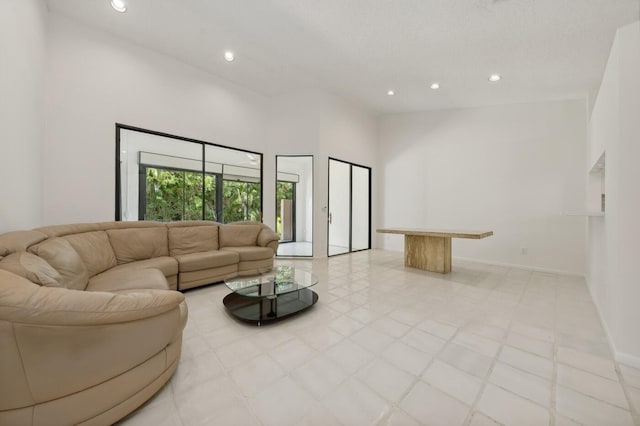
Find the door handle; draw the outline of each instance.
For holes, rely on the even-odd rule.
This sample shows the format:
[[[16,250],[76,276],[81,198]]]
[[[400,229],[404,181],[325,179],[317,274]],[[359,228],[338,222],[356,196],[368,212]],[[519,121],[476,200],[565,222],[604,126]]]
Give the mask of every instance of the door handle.
[[[332,215],[330,211],[329,216],[329,224],[332,224]]]

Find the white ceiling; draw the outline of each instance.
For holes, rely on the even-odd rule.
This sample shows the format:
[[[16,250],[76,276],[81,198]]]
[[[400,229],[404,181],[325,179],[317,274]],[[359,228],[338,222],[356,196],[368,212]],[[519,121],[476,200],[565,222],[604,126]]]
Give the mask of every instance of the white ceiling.
[[[112,10],[108,0],[47,0],[48,10],[68,16],[178,59],[260,93],[270,96],[311,88],[318,88],[345,97],[377,114],[582,97],[597,90],[616,28],[638,20],[640,0],[126,0],[129,10],[122,15]],[[234,51],[237,59],[231,63],[224,62],[223,53],[227,48]],[[490,73],[501,73],[504,79],[496,85],[486,79]],[[439,91],[428,89],[433,80],[442,84]],[[385,95],[388,89],[396,90],[395,97]]]

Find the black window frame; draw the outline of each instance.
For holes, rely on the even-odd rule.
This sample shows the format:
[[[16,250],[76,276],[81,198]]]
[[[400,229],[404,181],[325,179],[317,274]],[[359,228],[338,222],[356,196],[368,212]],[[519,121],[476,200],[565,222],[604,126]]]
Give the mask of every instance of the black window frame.
[[[260,201],[259,205],[260,219],[263,223],[264,213],[264,157],[263,153],[200,140],[171,134],[119,123],[115,123],[115,187],[115,221],[122,221],[122,192],[121,165],[122,161],[121,156],[121,130],[133,131],[188,142],[199,144],[202,148],[202,175],[216,175],[216,187],[223,182],[222,175],[215,173],[206,173],[205,152],[207,146],[211,146],[233,150],[259,156],[260,160]],[[216,211],[222,205],[223,199],[223,191],[216,191]],[[203,201],[202,214],[203,221],[206,216],[205,214],[206,210],[205,204]],[[202,189],[202,197],[204,201],[205,189],[205,184],[203,178]],[[217,219],[221,218],[216,212]],[[140,208],[137,215],[140,216]]]

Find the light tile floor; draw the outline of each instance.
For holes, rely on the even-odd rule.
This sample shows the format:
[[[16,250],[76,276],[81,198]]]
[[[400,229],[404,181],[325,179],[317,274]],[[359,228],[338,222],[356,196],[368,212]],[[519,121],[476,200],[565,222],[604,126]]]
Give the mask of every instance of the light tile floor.
[[[186,292],[190,317],[184,335],[182,359],[173,378],[154,398],[122,421],[122,425],[419,425],[634,425],[640,425],[640,370],[616,363],[611,356],[602,325],[582,278],[457,261],[451,274],[443,275],[403,267],[403,254],[374,250],[320,260],[276,260],[280,264],[311,270],[321,279],[315,290],[321,298],[312,309],[278,323],[257,327],[234,321],[225,311],[221,299],[229,292],[222,283]]]
[[[281,243],[278,248],[277,256],[309,256],[309,257],[313,255],[313,248],[311,242],[289,242],[287,243]]]

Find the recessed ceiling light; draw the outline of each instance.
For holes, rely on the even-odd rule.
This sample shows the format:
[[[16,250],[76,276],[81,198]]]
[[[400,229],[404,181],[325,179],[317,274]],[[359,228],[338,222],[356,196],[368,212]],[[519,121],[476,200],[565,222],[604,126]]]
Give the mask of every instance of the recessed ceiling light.
[[[231,51],[225,51],[224,55],[224,59],[229,62],[230,62],[234,61],[235,57],[233,52]]]
[[[392,90],[388,90],[387,93],[387,95],[392,96],[396,93]]]
[[[127,10],[125,2],[122,0],[111,0],[111,4],[112,8],[118,12],[122,13],[126,11]]]
[[[489,78],[489,81],[492,82],[496,82],[500,81],[502,77],[500,75],[496,74],[492,74]]]
[[[440,87],[439,83],[435,82],[430,85],[430,87],[431,89],[436,90],[440,88]]]

